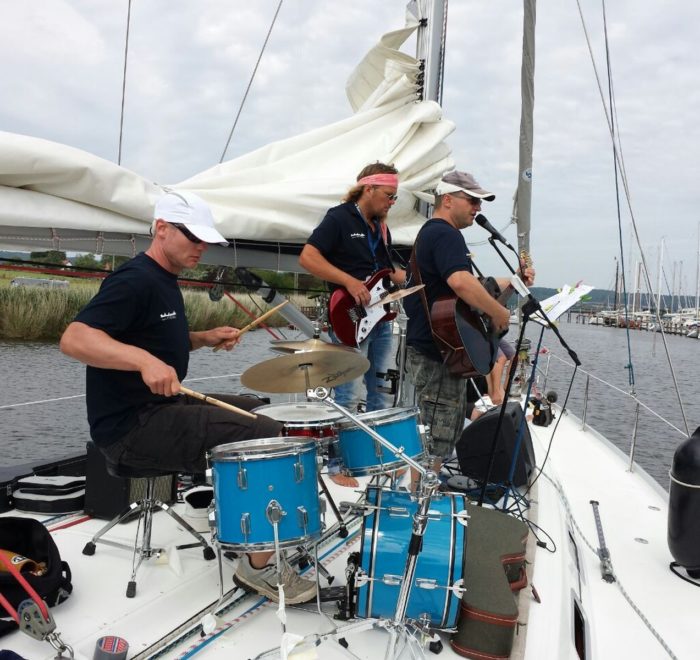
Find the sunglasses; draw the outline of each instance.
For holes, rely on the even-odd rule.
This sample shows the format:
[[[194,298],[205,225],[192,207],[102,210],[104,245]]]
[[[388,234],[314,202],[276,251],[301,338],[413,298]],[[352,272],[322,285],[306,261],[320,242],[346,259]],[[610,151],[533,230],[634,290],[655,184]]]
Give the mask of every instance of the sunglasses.
[[[191,242],[198,245],[204,242],[196,236],[182,224],[170,223],[175,227]]]
[[[450,193],[453,196],[458,198],[463,199],[474,206],[480,206],[483,200],[482,199],[473,197],[465,194],[465,195]]]
[[[398,195],[396,194],[389,193],[384,190],[379,190],[391,201],[395,201],[398,199]]]

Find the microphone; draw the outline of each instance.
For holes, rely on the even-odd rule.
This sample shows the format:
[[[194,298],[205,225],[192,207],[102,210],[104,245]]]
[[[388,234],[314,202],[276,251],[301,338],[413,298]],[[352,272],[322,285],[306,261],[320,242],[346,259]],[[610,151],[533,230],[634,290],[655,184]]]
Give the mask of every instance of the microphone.
[[[480,226],[490,233],[493,237],[495,239],[502,243],[509,248],[514,251],[514,249],[498,230],[493,227],[487,219],[482,213],[478,213],[475,217],[475,222]]]

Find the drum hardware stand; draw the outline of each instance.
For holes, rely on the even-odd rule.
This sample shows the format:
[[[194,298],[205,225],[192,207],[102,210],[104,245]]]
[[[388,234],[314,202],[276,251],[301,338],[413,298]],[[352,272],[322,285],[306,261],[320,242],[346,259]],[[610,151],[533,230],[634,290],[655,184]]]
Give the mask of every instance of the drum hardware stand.
[[[377,433],[361,420],[338,404],[330,397],[326,388],[320,387],[307,390],[307,397],[311,400],[320,400],[334,408],[352,421],[382,445],[420,474],[421,479],[417,492],[418,507],[413,517],[412,535],[409,543],[406,563],[402,578],[394,616],[391,621],[379,619],[378,623],[388,631],[390,636],[384,660],[399,659],[403,646],[398,644],[400,638],[407,644],[418,642],[408,631],[406,624],[406,613],[412,585],[415,577],[418,556],[422,549],[422,542],[429,518],[430,503],[438,490],[440,482],[435,472],[427,469],[407,455],[402,447],[397,447]]]
[[[377,391],[394,395],[395,400],[398,389],[397,384],[400,379],[400,372],[396,369],[387,369],[387,372],[376,372],[376,377],[381,380],[390,382],[388,386],[377,386]]]
[[[399,328],[399,338],[397,352],[397,360],[398,381],[396,385],[396,390],[397,396],[396,405],[402,407],[406,406],[408,401],[414,401],[413,391],[409,392],[410,384],[405,378],[406,368],[406,344],[407,322],[408,318],[403,309],[402,305],[396,318]]]
[[[308,549],[304,546],[300,545],[296,547],[296,549],[300,558],[299,564],[301,568],[306,564],[310,564],[316,568],[317,572],[321,574],[327,581],[329,585],[334,581],[335,577],[325,568],[321,562],[319,562],[316,556],[312,556]]]
[[[318,474],[317,477],[319,485],[326,498],[327,502],[338,522],[339,526],[339,534],[340,538],[346,538],[348,535],[348,531],[345,522],[336,505],[321,474]]]
[[[325,482],[320,474],[317,474],[317,481],[339,525],[339,534],[341,538],[347,537],[348,531],[344,521],[331,495]],[[304,370],[307,392],[310,391],[310,379],[308,373],[308,365],[300,365],[300,368]],[[314,338],[318,338],[320,333],[320,324],[318,321],[314,323]]]

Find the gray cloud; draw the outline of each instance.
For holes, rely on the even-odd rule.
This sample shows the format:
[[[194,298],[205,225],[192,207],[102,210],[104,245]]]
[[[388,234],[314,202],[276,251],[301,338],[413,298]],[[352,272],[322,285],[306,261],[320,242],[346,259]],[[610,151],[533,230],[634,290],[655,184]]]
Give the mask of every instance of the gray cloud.
[[[247,3],[218,0],[185,3],[152,0],[133,3],[123,148],[123,165],[162,184],[180,181],[217,163],[278,1]],[[622,0],[606,5],[619,128],[635,214],[650,264],[656,269],[656,247],[665,235],[667,272],[682,261],[685,293],[694,293],[697,251],[700,132],[700,65],[697,48],[700,7],[680,0]],[[600,288],[610,285],[618,252],[616,205],[610,140],[576,4],[541,0],[538,5],[532,247],[540,285],[557,286],[582,279]],[[0,129],[67,143],[112,160],[117,158],[126,4],[105,0],[39,0],[29,3],[5,3],[0,36],[2,62]],[[341,119],[350,113],[343,89],[352,67],[383,32],[403,25],[404,0],[337,2],[314,0],[286,0],[226,157],[231,158],[268,143]],[[507,227],[517,180],[522,5],[511,0],[453,0],[449,8],[444,100],[445,115],[459,127],[449,140],[456,162],[499,196],[484,210],[495,227]],[[607,100],[601,3],[582,3]],[[485,272],[502,272],[502,266],[488,245],[478,245],[485,234],[476,227],[467,232]],[[629,214],[623,199],[623,237],[629,249]],[[632,253],[625,257],[632,268],[637,257]],[[511,226],[505,232],[514,240],[516,230]]]

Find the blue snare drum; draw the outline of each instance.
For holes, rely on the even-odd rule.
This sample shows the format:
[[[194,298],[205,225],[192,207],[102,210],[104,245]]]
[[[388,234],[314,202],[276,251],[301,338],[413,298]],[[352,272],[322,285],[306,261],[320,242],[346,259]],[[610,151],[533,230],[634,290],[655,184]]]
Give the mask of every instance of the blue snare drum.
[[[416,620],[427,617],[432,628],[455,628],[459,612],[467,521],[466,498],[458,493],[442,493],[431,500],[429,517],[417,563],[406,612],[407,617]],[[417,501],[409,492],[387,490],[370,485],[367,489],[367,508],[369,512],[363,523],[361,553],[361,569],[357,579],[357,615],[366,618],[392,618],[395,612],[412,531],[413,516],[417,508]],[[451,590],[453,586],[459,587],[456,592]]]
[[[255,551],[275,548],[273,520],[278,520],[278,538],[280,547],[294,546],[312,541],[320,535],[320,511],[317,485],[316,442],[302,437],[276,437],[223,444],[214,448],[209,453],[214,492],[216,541],[224,548],[234,550]]]
[[[406,464],[349,419],[337,423],[340,450],[347,473],[356,476],[362,476],[395,470]],[[419,408],[412,408],[393,408],[360,414],[358,418],[381,436],[398,448],[403,447],[407,456],[419,461],[424,455],[425,451],[423,439],[418,429]]]

